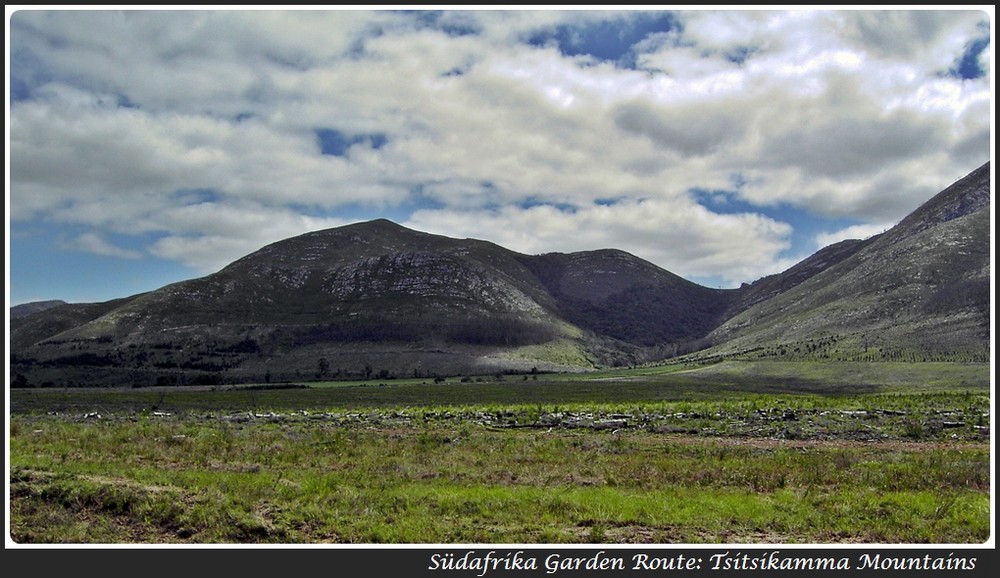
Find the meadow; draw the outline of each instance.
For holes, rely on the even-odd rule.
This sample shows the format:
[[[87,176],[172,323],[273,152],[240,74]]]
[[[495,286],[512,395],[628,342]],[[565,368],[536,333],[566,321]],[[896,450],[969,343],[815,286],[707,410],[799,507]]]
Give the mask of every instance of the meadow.
[[[735,362],[705,366],[640,368],[579,375],[498,375],[443,379],[201,387],[157,387],[9,390],[10,536],[18,543],[545,544],[673,544],[730,543],[979,544],[990,538],[990,365],[955,363],[899,363]]]

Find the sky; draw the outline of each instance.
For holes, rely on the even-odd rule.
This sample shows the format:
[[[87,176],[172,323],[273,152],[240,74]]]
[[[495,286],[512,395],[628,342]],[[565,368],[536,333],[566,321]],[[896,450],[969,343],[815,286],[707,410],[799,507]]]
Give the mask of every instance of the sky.
[[[704,286],[730,288],[782,271],[831,243],[882,233],[938,192],[992,158],[992,5],[905,10],[823,9],[566,10],[541,8],[432,10],[162,9],[60,9],[7,5],[7,306],[41,300],[106,301],[206,275],[270,243],[303,233],[382,217],[430,234],[487,240],[525,254],[619,248]]]

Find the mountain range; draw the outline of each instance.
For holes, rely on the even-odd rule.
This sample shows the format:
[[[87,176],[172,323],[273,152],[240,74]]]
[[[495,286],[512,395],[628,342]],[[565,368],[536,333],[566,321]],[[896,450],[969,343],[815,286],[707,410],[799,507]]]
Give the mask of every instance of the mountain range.
[[[524,255],[483,240],[450,238],[411,230],[384,219],[308,233],[268,245],[211,275],[173,284],[150,292],[101,303],[75,304],[53,301],[10,308],[10,379],[15,386],[225,383],[350,378],[428,377],[515,372],[579,371],[680,359],[705,361],[734,358],[861,360],[951,360],[986,361],[990,360],[991,206],[990,163],[985,164],[930,199],[890,230],[867,239],[844,241],[823,249],[789,269],[735,289],[714,289],[698,285],[624,251],[612,250]]]

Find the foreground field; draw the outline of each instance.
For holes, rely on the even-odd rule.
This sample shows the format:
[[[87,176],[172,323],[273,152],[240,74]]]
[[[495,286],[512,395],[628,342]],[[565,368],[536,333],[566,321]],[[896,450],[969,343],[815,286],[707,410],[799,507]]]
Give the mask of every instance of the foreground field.
[[[821,377],[818,367],[805,387],[778,375],[789,368],[743,365],[700,372],[625,372],[588,377],[540,376],[435,383],[331,384],[307,388],[157,389],[10,392],[11,536],[21,543],[801,543],[982,543],[991,534],[988,366],[912,367],[914,383],[876,383],[870,373],[886,368],[856,368],[852,382]]]

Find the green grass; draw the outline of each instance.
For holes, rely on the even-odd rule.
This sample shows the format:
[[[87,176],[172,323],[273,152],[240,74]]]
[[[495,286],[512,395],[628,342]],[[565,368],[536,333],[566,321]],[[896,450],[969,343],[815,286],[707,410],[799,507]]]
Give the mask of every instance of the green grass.
[[[425,425],[407,430],[301,424],[202,422],[163,420],[69,422],[49,416],[28,420],[16,415],[11,438],[12,496],[12,536],[19,542],[275,542],[426,543],[507,542],[544,543],[617,541],[630,542],[980,542],[989,534],[989,454],[983,445],[913,449],[880,444],[840,447],[731,443],[714,439],[678,439],[640,431],[622,433],[490,429],[485,427]]]
[[[287,384],[216,387],[210,396],[196,387],[156,388],[49,389],[43,388],[12,390],[11,411],[18,413],[37,411],[100,411],[105,407],[137,411],[163,409],[217,410],[345,407],[356,408],[376,408],[443,405],[617,403],[698,400],[730,400],[760,394],[795,396],[848,396],[879,393],[905,393],[989,390],[991,365],[948,363],[879,363],[767,362],[729,362],[706,366],[661,366],[577,374],[472,376],[447,378],[438,382],[422,379],[314,382],[303,388],[287,388]]]
[[[818,363],[798,367],[770,363],[689,368],[647,368],[581,375],[483,377],[482,381],[330,383],[299,389],[168,389],[12,390],[10,420],[11,536],[24,543],[981,543],[990,536],[989,388],[982,385],[982,367],[956,364],[889,367],[846,366],[838,376]],[[593,424],[613,418],[618,425],[598,430]]]
[[[833,448],[754,447],[710,442],[690,444],[642,433],[625,435],[437,429],[415,432],[210,425],[194,428],[179,422],[144,423],[125,453],[121,451],[122,424],[93,423],[67,424],[46,418],[12,440],[13,537],[22,542],[123,541],[421,543],[507,542],[542,543],[623,541],[684,542],[979,542],[989,534],[989,451],[979,448],[910,451],[887,447]],[[80,520],[103,520],[90,530]]]

